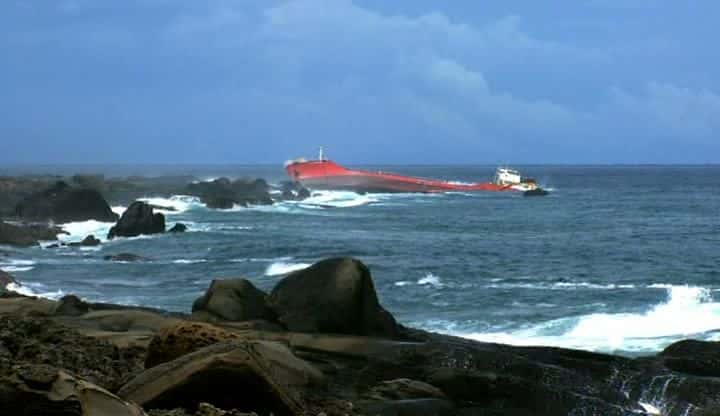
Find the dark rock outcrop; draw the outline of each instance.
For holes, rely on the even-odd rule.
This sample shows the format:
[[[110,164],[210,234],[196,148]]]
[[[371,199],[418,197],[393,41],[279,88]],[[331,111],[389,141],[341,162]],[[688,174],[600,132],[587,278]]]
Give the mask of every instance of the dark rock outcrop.
[[[133,237],[145,234],[155,234],[165,232],[165,218],[163,214],[153,212],[153,208],[144,202],[137,201],[129,206],[115,226],[111,228],[108,234],[108,239],[119,237]]]
[[[90,305],[82,300],[76,296],[71,294],[62,297],[57,303],[53,311],[53,315],[70,316],[80,316],[90,311]]]
[[[248,279],[227,279],[213,280],[205,294],[194,302],[192,308],[193,316],[202,320],[209,320],[244,321],[260,319],[267,320],[272,320],[274,316],[266,303],[267,295],[252,284]]]
[[[176,223],[173,227],[168,230],[169,233],[180,233],[185,232],[187,231],[187,227],[185,224],[181,223]]]
[[[0,220],[0,244],[4,244],[25,247],[37,245],[40,240],[56,240],[58,234],[64,233],[60,228],[37,224],[27,225],[16,225],[7,223]]]
[[[348,258],[334,258],[319,262],[306,269],[292,273],[279,282],[273,290],[269,298],[269,305],[278,316],[278,320],[291,331],[304,332],[316,332],[393,337],[397,336],[397,325],[393,317],[380,306],[368,268],[359,261]]]
[[[139,404],[147,409],[169,409],[178,408],[193,409],[202,401],[224,409],[238,409],[242,411],[255,411],[261,414],[290,415],[302,415],[306,407],[304,391],[323,385],[325,379],[319,370],[297,357],[286,347],[279,343],[263,341],[232,341],[210,346],[166,363],[150,368],[125,385],[118,393],[120,397]]]
[[[269,192],[269,187],[266,181],[262,179],[240,179],[233,181],[227,178],[220,178],[213,181],[192,183],[187,186],[187,193],[199,197],[203,203],[210,208],[219,209],[229,209],[236,205],[246,206],[251,204],[260,205],[272,204],[273,202]]]
[[[58,181],[55,185],[46,190],[28,197],[21,201],[15,208],[15,216],[25,220],[51,220],[57,222],[64,222],[94,220],[106,222],[116,222],[119,216],[113,212],[106,201],[97,190],[84,188],[74,188],[62,181]]]
[[[107,255],[102,258],[107,261],[122,262],[130,262],[145,261],[149,261],[150,259],[142,256],[130,253],[121,253],[113,255]]]

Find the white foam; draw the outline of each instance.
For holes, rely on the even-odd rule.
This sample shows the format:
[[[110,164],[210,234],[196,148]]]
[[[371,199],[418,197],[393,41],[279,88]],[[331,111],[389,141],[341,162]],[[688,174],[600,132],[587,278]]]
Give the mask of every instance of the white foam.
[[[62,290],[58,290],[54,292],[50,291],[46,291],[45,285],[39,284],[26,284],[22,285],[17,283],[9,283],[6,287],[6,289],[22,295],[36,297],[40,297],[49,299],[56,300],[60,298],[66,294]]]
[[[394,285],[400,287],[408,285],[412,283],[413,282],[407,281],[398,281],[394,283]]]
[[[34,267],[30,266],[0,266],[0,269],[4,271],[9,273],[12,272],[22,272],[29,271],[34,269]]]
[[[202,203],[199,198],[187,195],[174,195],[169,198],[157,197],[149,197],[141,198],[137,199],[152,205],[163,207],[173,208],[173,210],[156,209],[153,211],[169,215],[180,214],[195,208],[206,207]]]
[[[295,271],[302,270],[312,265],[308,263],[294,263],[282,261],[278,261],[271,264],[266,268],[265,273],[266,276],[275,276],[284,275]]]
[[[114,213],[120,216],[126,211],[127,207],[123,206],[115,206],[111,207],[111,209]]]
[[[442,287],[443,285],[439,276],[435,275],[432,273],[428,273],[422,278],[417,281],[417,284],[422,285],[430,285],[434,287]]]
[[[197,259],[193,260],[187,259],[180,259],[172,261],[175,264],[191,264],[204,263],[208,261],[205,259]]]
[[[94,220],[87,220],[89,221],[72,222],[61,224],[61,226],[68,234],[61,234],[57,236],[59,240],[67,243],[72,242],[77,242],[81,241],[87,236],[92,235],[101,241],[105,241],[110,228],[116,224],[109,222],[102,222]]]
[[[380,200],[372,194],[360,194],[348,191],[314,191],[311,196],[301,201],[288,201],[285,203],[295,204],[309,209],[324,208],[348,208],[371,204]]]
[[[456,333],[455,335],[487,342],[497,342],[515,345],[540,345],[565,347],[599,351],[656,351],[678,339],[705,333],[720,328],[720,304],[713,301],[709,290],[701,287],[687,286],[671,286],[666,289],[668,294],[667,300],[654,306],[645,312],[635,313],[597,313],[570,318],[564,318],[546,322],[524,329],[508,332],[468,333]]]
[[[642,402],[639,402],[639,404],[643,409],[646,412],[650,415],[661,415],[661,410],[651,404]]]

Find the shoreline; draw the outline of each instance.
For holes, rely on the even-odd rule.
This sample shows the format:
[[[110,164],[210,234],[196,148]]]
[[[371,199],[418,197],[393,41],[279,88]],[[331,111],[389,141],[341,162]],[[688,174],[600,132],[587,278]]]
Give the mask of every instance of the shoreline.
[[[149,308],[85,302],[70,294],[57,301],[12,294],[0,295],[0,353],[9,339],[14,343],[31,342],[35,350],[55,348],[43,337],[56,332],[76,343],[62,348],[78,351],[77,343],[97,342],[129,358],[112,363],[127,370],[115,371],[111,382],[96,374],[89,379],[127,402],[135,402],[153,415],[192,414],[210,406],[220,415],[234,408],[266,414],[272,406],[267,401],[286,403],[276,414],[405,414],[432,415],[515,414],[556,415],[582,411],[594,414],[709,415],[718,410],[715,400],[720,390],[719,342],[679,341],[655,356],[632,358],[555,347],[521,347],[481,342],[404,327],[378,304],[369,272],[363,264],[351,259],[328,259],[281,279],[270,294],[262,293],[244,279],[214,281],[206,293],[195,301],[191,316]],[[285,375],[313,381],[277,385],[262,401],[246,399],[255,409],[245,406],[242,400],[229,402],[198,387],[196,377],[207,383],[247,383],[247,357],[234,362],[237,351],[250,351],[259,366],[250,372],[271,384],[279,381],[260,370],[270,355],[294,370]],[[19,387],[11,381],[21,365],[38,365],[24,356],[0,360],[0,386],[29,389],[42,397],[37,387]],[[44,328],[25,340],[15,339],[7,327],[31,325],[36,321]],[[204,367],[207,360],[219,360],[234,370],[219,376]],[[331,288],[350,280],[353,295],[336,297]],[[51,363],[53,367],[81,380],[85,370]],[[196,387],[177,390],[186,382]],[[191,378],[188,367],[198,370]],[[90,348],[87,359],[95,360]]]

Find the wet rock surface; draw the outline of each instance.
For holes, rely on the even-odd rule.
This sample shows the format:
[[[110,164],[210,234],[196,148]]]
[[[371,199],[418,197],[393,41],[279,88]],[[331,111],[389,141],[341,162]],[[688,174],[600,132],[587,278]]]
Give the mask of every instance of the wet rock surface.
[[[193,303],[192,310],[194,317],[201,320],[215,321],[219,320],[234,321],[247,321],[259,319],[266,320],[272,320],[275,316],[266,303],[267,295],[255,287],[248,279],[231,279],[213,280],[207,292]]]

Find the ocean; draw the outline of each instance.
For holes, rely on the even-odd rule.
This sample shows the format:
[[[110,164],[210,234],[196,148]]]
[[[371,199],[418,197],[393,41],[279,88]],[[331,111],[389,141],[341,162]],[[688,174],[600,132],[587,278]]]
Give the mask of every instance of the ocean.
[[[377,194],[321,191],[304,201],[219,211],[208,209],[195,198],[180,195],[165,199],[147,194],[147,201],[178,210],[166,212],[168,227],[179,221],[189,226],[189,233],[116,239],[91,248],[2,248],[10,254],[0,258],[0,268],[13,274],[22,284],[21,292],[56,298],[71,292],[89,300],[156,307],[189,313],[193,300],[202,294],[214,278],[246,277],[268,292],[285,274],[331,256],[354,256],[369,265],[381,302],[402,324],[477,340],[522,345],[548,345],[631,355],[653,354],[674,341],[686,338],[720,340],[720,166],[519,166],[520,170],[552,191],[547,197],[527,198],[517,193]],[[193,174],[200,178],[258,176],[275,183],[286,179],[280,166],[131,167],[104,168],[108,174]],[[490,166],[387,166],[374,168],[406,174],[467,182],[491,179],[495,169]],[[87,222],[64,224],[70,234],[61,239],[75,242],[92,233],[103,240],[112,223]],[[130,252],[151,258],[149,262],[115,263],[102,260],[105,255]],[[68,174],[82,169],[64,167]],[[120,214],[124,206],[112,207]],[[58,170],[44,166],[45,172]]]

